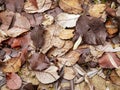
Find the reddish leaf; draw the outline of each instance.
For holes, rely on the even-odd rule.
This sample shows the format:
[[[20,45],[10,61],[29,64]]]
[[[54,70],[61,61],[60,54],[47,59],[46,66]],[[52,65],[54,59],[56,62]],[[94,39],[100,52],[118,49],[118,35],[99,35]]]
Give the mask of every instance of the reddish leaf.
[[[49,67],[50,64],[48,59],[44,54],[40,53],[41,54],[38,53],[34,53],[30,59],[30,65],[33,70],[37,70],[41,71]]]
[[[7,87],[10,89],[19,89],[20,88],[22,84],[22,80],[21,79],[17,74],[13,73],[9,73],[7,76]]]
[[[98,63],[99,61],[99,65],[103,68],[118,68],[120,65],[120,60],[116,55],[115,53],[105,53],[100,59],[99,57]]]
[[[29,0],[37,9],[38,7],[36,0]]]

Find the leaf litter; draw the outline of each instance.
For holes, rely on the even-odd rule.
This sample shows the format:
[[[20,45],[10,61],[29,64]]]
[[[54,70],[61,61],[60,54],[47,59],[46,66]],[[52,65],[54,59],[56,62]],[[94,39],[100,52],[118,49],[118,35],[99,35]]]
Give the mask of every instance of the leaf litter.
[[[3,90],[120,90],[120,28],[120,0],[0,0],[0,89]]]

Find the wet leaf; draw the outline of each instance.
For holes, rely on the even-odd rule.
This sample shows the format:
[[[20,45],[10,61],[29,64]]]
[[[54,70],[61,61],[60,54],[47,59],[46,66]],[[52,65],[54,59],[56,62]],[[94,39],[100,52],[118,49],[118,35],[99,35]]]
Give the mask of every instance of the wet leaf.
[[[19,89],[20,88],[22,84],[22,80],[21,79],[17,74],[13,73],[9,73],[8,75],[7,73],[7,83],[6,83],[8,88],[11,89]]]

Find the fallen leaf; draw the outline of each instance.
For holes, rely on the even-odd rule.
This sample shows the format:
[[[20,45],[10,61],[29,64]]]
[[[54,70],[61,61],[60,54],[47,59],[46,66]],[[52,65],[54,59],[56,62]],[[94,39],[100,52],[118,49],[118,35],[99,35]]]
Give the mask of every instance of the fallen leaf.
[[[120,60],[115,53],[104,53],[106,54],[102,54],[104,55],[100,58],[98,60],[100,67],[105,68],[118,68],[120,64]]]
[[[60,76],[59,76],[57,72],[58,68],[55,66],[50,66],[49,68],[42,72],[36,72],[36,76],[40,82],[44,84],[48,84],[54,82],[59,79]]]
[[[2,30],[0,30],[0,43],[8,38],[8,35]]]
[[[68,52],[65,56],[57,57],[58,61],[62,64],[65,64],[67,66],[73,66],[79,59],[80,53],[76,51],[72,51]]]
[[[61,39],[58,37],[60,32],[64,29],[60,26],[55,24],[56,25],[51,25],[47,27],[44,35],[45,41],[44,39],[45,42],[41,49],[42,50],[42,54],[43,53],[49,52],[47,51],[49,50],[54,46],[60,48],[62,48],[65,42],[65,41]]]
[[[73,42],[69,40],[70,41],[65,41],[65,43],[63,47],[61,48],[55,48],[49,51],[48,55],[49,57],[56,56],[61,56],[67,53],[73,46]]]
[[[75,41],[80,35],[83,39],[84,43],[91,44],[104,44],[107,36],[106,29],[104,24],[105,23],[100,20],[100,19],[88,16],[83,15],[80,17],[79,18],[76,24],[75,38],[74,36]]]
[[[120,90],[120,86],[118,85],[116,85],[109,81],[106,81],[106,88],[108,88],[108,90]]]
[[[27,83],[32,83],[32,85],[38,85],[39,83],[38,78],[37,80],[35,72],[29,69],[27,68],[29,67],[25,67],[21,68],[21,69],[18,73],[22,80]]]
[[[120,81],[119,83],[120,79],[120,78],[115,71],[112,71],[110,75],[110,80],[111,80],[113,84],[118,85],[120,85]]]
[[[100,90],[98,89],[102,90],[106,90],[106,81],[102,78],[99,76],[98,75],[94,76],[91,80],[91,83],[94,85],[95,89],[96,90]]]
[[[120,5],[117,9],[116,14],[116,16],[120,16]]]
[[[3,69],[3,72],[18,72],[20,70],[21,64],[21,59],[18,57],[14,57],[16,58],[11,58],[11,59],[5,62],[5,66],[1,69]]]
[[[7,76],[7,83],[6,83],[8,88],[11,89],[19,89],[20,88],[22,84],[22,80],[21,79],[17,74],[13,73],[8,73]]]
[[[5,12],[0,12],[0,18],[2,21],[2,25],[0,27],[2,30],[8,30],[12,22],[14,15],[14,13],[9,11],[3,11]]]
[[[43,27],[39,26],[35,26],[31,32],[31,38],[33,42],[33,44],[36,48],[36,50],[39,50],[42,46],[44,43],[44,36],[43,38],[44,31]]]
[[[37,90],[37,86],[32,84],[33,83],[28,83],[22,86],[24,87],[20,88],[23,90]]]
[[[69,13],[80,14],[82,11],[81,2],[80,4],[79,0],[60,0],[59,3],[60,8],[64,10],[64,11]]]
[[[73,35],[74,29],[65,29],[61,31],[59,35],[59,38],[64,39],[69,39],[73,38],[74,34]]]
[[[64,69],[64,73],[63,78],[67,80],[72,80],[76,75],[76,74],[73,68],[71,67],[65,67]]]
[[[75,27],[77,21],[80,16],[80,15],[71,14],[65,13],[61,13],[59,14],[58,14],[55,20],[57,24],[58,24],[64,28],[68,28]]]
[[[49,64],[49,59],[47,58],[48,57],[41,53],[40,54],[38,53],[34,53],[30,59],[29,63],[30,61],[30,67],[34,70],[40,71],[44,70],[49,67],[50,63]]]
[[[24,4],[24,0],[5,0],[6,8],[9,12],[9,10],[15,12],[20,12],[18,13],[22,12]]]
[[[25,12],[27,12],[27,13],[36,13],[36,12],[39,12],[40,13],[40,12],[43,12],[47,10],[50,9],[51,6],[52,5],[52,1],[51,0],[36,0],[36,3],[37,3],[37,9],[35,3],[33,4],[33,2],[31,2],[31,0],[27,0],[27,2],[26,1],[24,7]],[[33,1],[33,0],[32,1]]]
[[[103,13],[106,7],[106,5],[104,4],[94,4],[96,5],[91,5],[89,9],[89,11],[88,11],[91,16],[99,18],[101,16],[102,16]]]

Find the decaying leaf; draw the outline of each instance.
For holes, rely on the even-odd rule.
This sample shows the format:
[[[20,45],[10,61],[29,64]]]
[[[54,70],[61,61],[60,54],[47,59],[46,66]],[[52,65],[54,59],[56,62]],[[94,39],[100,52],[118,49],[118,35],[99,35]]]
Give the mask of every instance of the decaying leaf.
[[[117,9],[116,15],[119,16],[120,16],[120,5]]]
[[[13,73],[9,73],[8,75],[7,73],[7,83],[6,83],[8,88],[11,89],[19,89],[20,88],[22,84],[22,80],[21,79],[17,74]]]
[[[28,13],[33,13],[40,12],[38,13],[43,12],[47,10],[50,9],[51,5],[52,5],[52,1],[50,0],[36,0],[36,2],[34,0],[27,0],[27,1],[24,6],[24,10]],[[35,3],[34,3],[30,1],[34,1]],[[37,5],[36,5],[34,4],[37,3]],[[37,6],[37,9],[36,7]]]
[[[56,19],[55,19],[57,24],[58,24],[64,28],[65,28],[68,27],[66,28],[74,27],[75,26],[78,19],[80,15],[71,14],[65,13],[61,13],[57,15]],[[63,0],[61,0],[61,1],[62,1]]]
[[[67,80],[72,80],[76,75],[76,74],[73,68],[71,67],[65,67],[64,70],[64,74],[63,78]]]
[[[64,10],[66,12],[71,13],[78,14],[82,12],[82,9],[81,4],[79,0],[60,0],[59,3],[60,8]]]
[[[98,18],[101,16],[102,16],[103,13],[106,7],[106,5],[104,4],[94,4],[96,5],[91,5],[88,12],[89,12],[90,15]]]
[[[5,40],[6,40],[8,35],[2,30],[0,30],[0,43]]]
[[[40,26],[35,26],[31,32],[31,38],[33,42],[34,47],[35,45],[36,50],[39,50],[42,46],[44,43],[44,39],[43,35],[44,33],[44,29]]]
[[[11,60],[5,61],[5,66],[3,68],[3,72],[18,72],[20,70],[21,64],[21,59],[18,57],[13,58],[9,59]]]
[[[83,15],[80,17],[79,18],[76,24],[75,39],[76,39],[80,36],[82,36],[84,42],[88,44],[104,44],[106,39],[107,35],[104,23],[100,20],[100,19],[88,16]]]
[[[101,58],[100,57],[98,61],[100,66],[103,68],[119,68],[120,62],[120,60],[115,53],[107,53],[103,54],[103,56]]]
[[[67,66],[73,66],[79,59],[80,53],[76,51],[72,51],[68,52],[65,56],[57,57],[58,61],[62,64],[65,64]]]
[[[49,64],[49,59],[47,58],[48,57],[41,53],[40,54],[38,53],[34,53],[30,59],[30,67],[34,70],[41,71],[49,67],[50,63]]]
[[[44,84],[48,84],[53,82],[57,80],[57,78],[58,80],[60,76],[59,76],[57,72],[58,68],[55,66],[50,66],[49,68],[42,72],[35,72],[36,74],[36,76],[40,82]]]
[[[59,35],[60,38],[63,39],[70,39],[74,36],[73,31],[74,33],[74,29],[64,29],[66,30],[62,30]]]

